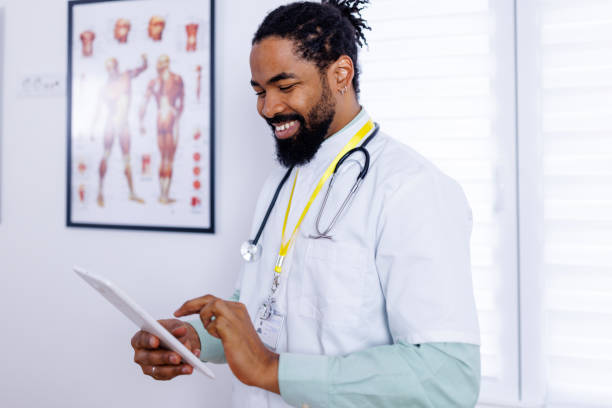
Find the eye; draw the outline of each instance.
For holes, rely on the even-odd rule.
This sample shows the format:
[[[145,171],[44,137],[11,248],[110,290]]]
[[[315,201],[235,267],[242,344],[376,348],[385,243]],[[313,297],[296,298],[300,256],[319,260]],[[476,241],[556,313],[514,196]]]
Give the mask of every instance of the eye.
[[[259,97],[259,96],[263,96],[265,93],[265,91],[258,91],[260,92],[256,92],[255,95]]]
[[[292,85],[283,86],[279,86],[279,89],[282,91],[288,91],[292,89],[295,85],[298,85],[296,84],[290,84]]]

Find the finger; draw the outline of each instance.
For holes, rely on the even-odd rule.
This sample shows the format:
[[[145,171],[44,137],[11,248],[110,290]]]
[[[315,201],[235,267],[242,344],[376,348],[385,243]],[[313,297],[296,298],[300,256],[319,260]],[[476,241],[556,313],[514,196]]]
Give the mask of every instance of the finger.
[[[215,317],[214,308],[214,301],[213,301],[204,306],[199,312],[200,318],[205,328],[217,317]]]
[[[206,295],[201,297],[190,300],[186,302],[178,309],[174,312],[174,316],[179,317],[197,313],[207,304],[217,298],[211,295]]]
[[[213,321],[207,326],[205,328],[210,335],[212,336],[220,339],[221,338],[217,330],[217,327],[218,319],[216,319]]]
[[[235,313],[234,308],[231,304],[235,302],[230,302],[219,299],[215,299],[206,307],[202,309],[200,316],[205,328],[208,329],[207,326],[214,322],[215,324],[211,334],[211,336],[214,332],[216,338],[220,338],[224,335],[221,329],[220,331],[220,325],[227,329],[232,326],[231,322],[240,322]]]
[[[142,366],[150,366],[173,365],[177,365],[181,363],[181,357],[177,353],[170,351],[164,351],[160,350],[154,351],[140,349],[135,352],[134,361],[138,364]]]
[[[181,337],[177,339],[189,350],[193,353],[197,349],[199,349],[199,344],[197,345],[192,342],[189,338],[185,337]]]
[[[181,337],[186,335],[187,333],[187,328],[184,324],[173,329],[171,332],[175,337]]]
[[[166,381],[176,377],[180,375],[190,375],[193,371],[193,367],[187,364],[183,364],[178,366],[142,366],[143,373],[152,377],[157,380]]]
[[[134,335],[131,340],[131,344],[134,349],[154,349],[158,348],[160,343],[159,339],[155,336],[147,332],[141,330]]]
[[[189,332],[185,326],[181,326],[181,327],[174,329],[171,333],[190,351],[195,354],[196,350],[199,352],[200,348],[200,342],[193,338],[189,336]]]

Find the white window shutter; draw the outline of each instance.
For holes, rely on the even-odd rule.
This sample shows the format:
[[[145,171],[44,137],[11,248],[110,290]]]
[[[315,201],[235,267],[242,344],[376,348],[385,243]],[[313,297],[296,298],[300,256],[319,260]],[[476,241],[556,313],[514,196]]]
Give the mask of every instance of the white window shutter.
[[[482,370],[483,380],[481,401],[516,401],[518,397],[518,342],[516,257],[514,75],[513,27],[507,25],[507,14],[512,8],[512,1],[464,0],[419,1],[415,0],[375,0],[366,10],[365,16],[373,30],[365,33],[370,47],[361,53],[361,103],[381,125],[383,131],[404,142],[429,159],[463,186],[473,211],[472,259],[474,284],[482,337]]]
[[[540,166],[542,252],[541,265],[545,327],[543,332],[548,404],[553,405],[612,407],[612,0],[538,0],[540,58],[534,74],[539,80],[539,86],[533,96],[539,98],[539,130]]]

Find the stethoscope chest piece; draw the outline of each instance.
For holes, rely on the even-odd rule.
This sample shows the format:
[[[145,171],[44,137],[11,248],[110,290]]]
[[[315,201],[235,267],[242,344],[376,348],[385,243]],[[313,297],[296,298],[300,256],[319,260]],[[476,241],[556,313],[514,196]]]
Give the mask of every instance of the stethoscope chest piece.
[[[253,240],[249,240],[244,242],[241,246],[240,251],[243,258],[246,262],[254,262],[258,260],[261,256],[262,248],[260,243],[254,244]]]

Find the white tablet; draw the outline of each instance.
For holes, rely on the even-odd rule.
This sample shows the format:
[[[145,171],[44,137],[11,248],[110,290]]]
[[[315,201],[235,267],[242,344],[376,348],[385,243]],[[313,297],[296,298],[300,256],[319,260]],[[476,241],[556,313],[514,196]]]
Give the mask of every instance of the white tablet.
[[[175,337],[121,290],[105,279],[87,272],[79,267],[74,266],[73,269],[77,274],[101,294],[120,311],[140,328],[157,336],[163,345],[179,354],[185,362],[196,368],[211,378],[215,378],[213,372]]]

